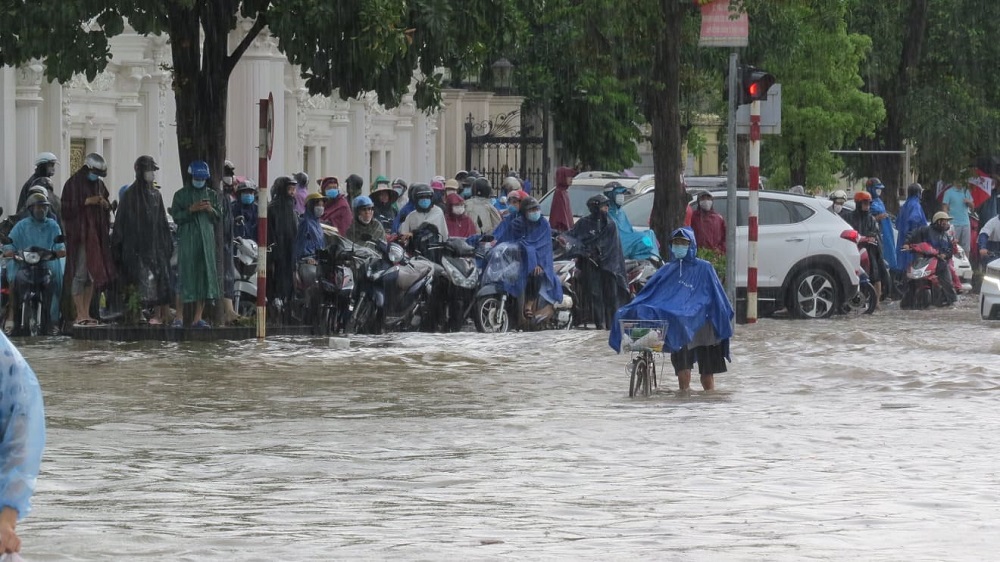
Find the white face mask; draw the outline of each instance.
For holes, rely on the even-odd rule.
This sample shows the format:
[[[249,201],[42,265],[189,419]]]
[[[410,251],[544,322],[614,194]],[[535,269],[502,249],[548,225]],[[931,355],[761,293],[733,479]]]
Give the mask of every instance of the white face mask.
[[[147,171],[145,172],[144,173],[144,180],[147,182],[153,182],[155,179],[155,171]]]
[[[225,185],[230,186],[233,184],[233,177],[229,176],[224,176],[222,180]]]
[[[711,210],[713,205],[713,201],[711,200],[701,200],[703,201],[699,201],[699,205],[702,210],[707,211]]]
[[[455,215],[464,215],[466,211],[466,209],[464,205],[460,205],[458,206],[454,206],[452,210]]]
[[[616,205],[620,206],[624,203],[625,199],[625,195],[623,194],[617,194],[614,196],[614,200],[616,204]]]
[[[843,209],[843,205],[841,204],[833,204],[833,210],[834,212],[839,214],[842,209]]]
[[[322,206],[315,206],[313,209],[314,216],[318,218],[318,217],[322,217],[326,209]]]

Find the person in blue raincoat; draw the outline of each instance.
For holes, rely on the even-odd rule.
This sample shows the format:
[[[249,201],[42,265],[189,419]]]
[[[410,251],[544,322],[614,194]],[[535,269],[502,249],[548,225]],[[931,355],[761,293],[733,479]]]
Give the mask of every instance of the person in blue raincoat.
[[[621,207],[625,200],[626,188],[618,182],[610,182],[605,187],[604,194],[609,200],[609,217],[613,219],[616,224],[621,241],[625,259],[643,260],[654,256],[659,257],[658,245],[653,231],[636,232],[627,216]]]
[[[907,189],[907,198],[900,211],[896,221],[898,235],[896,247],[896,266],[900,272],[905,272],[913,259],[912,253],[903,251],[902,247],[911,233],[920,228],[927,226],[928,222],[921,204],[922,186],[918,183],[913,183]]]
[[[878,178],[870,178],[867,182],[866,187],[872,197],[872,202],[870,211],[880,227],[882,244],[883,244],[882,253],[890,272],[898,271],[897,262],[896,239],[893,233],[893,219],[888,213],[884,202],[880,197],[886,188]],[[885,289],[889,289],[888,282]]]
[[[4,335],[0,333],[0,387],[0,543],[0,554],[20,552],[21,540],[16,531],[16,523],[27,516],[31,507],[30,499],[34,491],[45,442],[45,424],[42,394],[35,374],[18,351]]]
[[[63,232],[56,221],[49,216],[50,203],[44,195],[32,194],[26,199],[26,208],[30,217],[19,221],[8,235],[10,243],[4,246],[4,256],[12,257],[15,251],[24,250],[34,247],[54,251],[58,259],[66,256],[65,243],[55,241]],[[61,261],[57,259],[44,262],[51,275],[49,284],[46,288],[43,302],[49,305],[42,315],[42,332],[48,335],[56,334],[60,316],[60,298],[63,280],[63,267]],[[13,289],[12,310],[17,311],[21,309],[20,297],[21,283],[17,283],[17,272],[24,266],[16,260],[9,260],[7,267],[7,275],[8,281]],[[21,325],[21,315],[15,312],[13,316],[14,324],[12,335],[19,335],[29,327]]]
[[[524,314],[526,318],[547,316],[542,310],[563,300],[562,285],[555,273],[553,263],[552,234],[548,221],[542,216],[539,203],[534,198],[528,197],[521,201],[518,214],[501,234],[501,238],[496,238],[497,243],[515,243],[520,246],[522,259],[520,273],[517,282],[504,288],[508,293],[514,295],[524,295]]]
[[[726,360],[730,360],[729,341],[733,334],[734,311],[712,265],[707,261],[697,258],[697,245],[693,231],[688,227],[683,227],[672,232],[669,262],[658,270],[631,302],[618,310],[609,337],[609,345],[617,351],[621,350],[621,320],[658,320],[667,322],[663,347],[671,352],[671,359],[681,391],[689,391],[693,363],[698,364],[702,387],[707,391],[715,388],[714,375],[726,371]]]

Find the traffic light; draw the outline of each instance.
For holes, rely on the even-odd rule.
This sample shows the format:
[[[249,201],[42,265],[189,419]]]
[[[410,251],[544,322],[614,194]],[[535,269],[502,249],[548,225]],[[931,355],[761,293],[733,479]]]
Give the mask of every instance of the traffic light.
[[[767,99],[767,92],[776,81],[775,77],[767,72],[748,65],[741,65],[739,76],[739,93],[737,105],[744,105],[752,103],[754,101],[763,101]]]

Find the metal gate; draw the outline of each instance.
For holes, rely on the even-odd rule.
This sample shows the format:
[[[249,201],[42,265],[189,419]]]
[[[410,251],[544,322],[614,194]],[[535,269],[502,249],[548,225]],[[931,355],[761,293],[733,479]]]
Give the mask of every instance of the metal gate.
[[[538,197],[548,191],[548,163],[546,151],[544,130],[540,136],[533,136],[533,127],[521,119],[520,110],[515,110],[488,120],[476,122],[470,112],[465,125],[466,134],[465,157],[465,169],[469,171],[475,170],[487,178],[498,190],[504,178],[514,171],[524,182],[530,182],[531,195]]]

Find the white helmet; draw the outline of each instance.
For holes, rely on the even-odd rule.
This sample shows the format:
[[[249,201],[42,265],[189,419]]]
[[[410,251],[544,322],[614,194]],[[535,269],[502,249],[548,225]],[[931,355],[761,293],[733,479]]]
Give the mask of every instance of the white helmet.
[[[846,192],[843,190],[836,190],[830,194],[829,199],[831,200],[842,199],[846,201],[848,198]]]
[[[91,171],[99,176],[106,176],[107,172],[107,165],[105,159],[100,155],[96,153],[89,153],[85,159],[85,166],[91,170]]]
[[[515,176],[509,176],[503,179],[502,185],[504,190],[509,193],[510,192],[522,189],[522,185],[520,181]]]
[[[56,155],[50,152],[43,152],[38,155],[35,161],[35,165],[36,167],[43,164],[52,163],[59,163]]]

